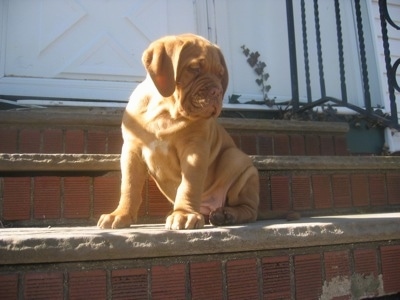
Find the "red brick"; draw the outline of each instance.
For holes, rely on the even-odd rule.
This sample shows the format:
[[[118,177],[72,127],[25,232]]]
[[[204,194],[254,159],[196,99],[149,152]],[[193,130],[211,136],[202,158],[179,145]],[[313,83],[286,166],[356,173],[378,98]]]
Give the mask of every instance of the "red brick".
[[[378,276],[378,270],[377,257],[376,250],[374,249],[357,249],[355,250],[354,251],[354,269],[355,273],[360,274],[367,276],[373,274],[374,276]]]
[[[90,218],[90,207],[91,197],[90,193],[91,189],[91,177],[67,177],[63,179],[64,193],[64,205],[63,214],[65,218],[75,219],[76,218]]]
[[[235,134],[231,134],[231,138],[232,138],[235,144],[238,148],[241,148],[241,139],[239,135]]]
[[[373,175],[369,175],[368,178],[369,183],[368,186],[369,186],[370,202],[371,206],[381,206],[387,204],[386,190],[385,185],[385,178],[383,174],[377,174]]]
[[[93,154],[101,154],[106,153],[107,134],[103,131],[88,131],[87,136],[87,146],[86,153]]]
[[[333,175],[332,178],[332,183],[333,197],[334,207],[340,208],[347,207],[351,207],[350,181],[349,176],[347,175]]]
[[[4,220],[30,220],[31,189],[31,177],[10,177],[4,178],[3,189],[3,214]]]
[[[45,153],[62,153],[63,151],[63,139],[62,130],[56,129],[48,129],[43,132],[43,147],[42,152]]]
[[[18,274],[0,274],[0,299],[18,299]]]
[[[260,135],[257,137],[258,141],[259,151],[259,155],[272,155],[274,154],[273,147],[273,140],[272,136],[268,135]]]
[[[387,182],[388,200],[389,204],[400,204],[400,174],[387,174]]]
[[[226,267],[227,285],[228,299],[259,299],[259,289],[258,280],[257,263],[256,259],[241,259],[239,260],[232,260],[227,262]]]
[[[327,156],[331,156],[335,155],[335,153],[334,140],[332,136],[327,135],[323,135],[321,136],[320,137],[320,145],[321,155]]]
[[[0,153],[16,153],[18,152],[17,147],[18,135],[18,131],[17,129],[7,128],[0,128]]]
[[[336,277],[348,277],[351,275],[349,254],[348,251],[333,251],[324,253],[325,269],[325,274],[327,283]]]
[[[272,210],[288,210],[291,208],[290,205],[290,198],[289,181],[289,177],[287,176],[271,176],[270,180],[271,182],[271,194],[272,206]]]
[[[305,140],[303,135],[294,134],[290,136],[290,141],[291,155],[301,155],[299,156],[305,155],[306,151],[305,150]]]
[[[113,270],[111,282],[112,286],[112,299],[148,299],[148,275],[146,269],[124,269],[122,270]]]
[[[25,276],[25,282],[24,299],[63,299],[63,273],[59,272],[51,272],[45,273],[40,272],[36,273],[27,273]]]
[[[279,257],[268,257],[262,259],[263,288],[263,299],[291,299],[290,267],[289,258],[288,256],[283,256]]]
[[[260,185],[260,197],[259,210],[263,211],[266,210],[271,210],[271,202],[270,191],[269,180],[268,176],[264,173],[260,173],[259,179]]]
[[[195,262],[190,264],[190,273],[191,285],[192,299],[223,299],[223,282],[222,269],[221,262],[217,261],[211,261],[209,262]]]
[[[364,206],[368,206],[369,204],[368,180],[367,175],[363,174],[355,174],[351,175],[351,188],[353,203],[353,205],[357,207]]]
[[[319,254],[309,254],[303,255],[295,256],[294,260],[295,278],[295,287],[296,295],[295,299],[306,299],[304,300],[313,299],[319,299],[322,293],[322,284],[323,286],[321,259]]]
[[[61,206],[60,177],[54,177],[45,176],[41,177],[35,177],[34,182],[34,219],[55,219],[60,218],[61,214]]]
[[[384,284],[383,285],[386,294],[392,293],[396,293],[400,292],[400,271],[399,273],[400,267],[400,245],[395,245],[391,246],[381,246],[381,252],[382,272]]]
[[[121,130],[120,129],[118,130],[113,130],[108,132],[108,138],[107,149],[107,153],[112,154],[117,154],[121,153],[122,146],[123,142]]]
[[[349,154],[349,152],[347,148],[347,141],[346,136],[335,136],[334,139],[335,147],[335,151],[336,155],[343,156],[345,156]]]
[[[320,149],[320,145],[319,136],[315,135],[306,135],[305,137],[306,153],[307,155],[312,156],[317,156],[321,154]]]
[[[242,135],[241,138],[241,147],[242,151],[249,155],[256,155],[258,154],[257,149],[257,143],[256,136],[254,135]]]
[[[148,204],[147,202],[148,208],[148,215],[154,217],[162,217],[167,216],[169,212],[173,209],[173,206],[171,202],[161,193],[156,184],[154,180],[150,178],[148,181],[148,186],[147,184],[148,192]]]
[[[312,187],[313,191],[314,201],[315,208],[320,209],[331,208],[332,206],[332,194],[330,182],[330,177],[327,175],[312,175]]]
[[[312,209],[311,201],[311,197],[310,178],[309,176],[293,176],[292,179],[292,190],[293,208],[296,210]]]
[[[103,270],[92,270],[88,271],[74,271],[69,273],[69,299],[106,299],[107,297],[106,284],[107,286],[106,277],[106,272]]]
[[[21,131],[20,129],[19,140],[19,152],[22,153],[39,153],[40,151],[41,137],[40,131],[36,129],[22,129]]]
[[[76,153],[80,154],[84,153],[85,147],[84,136],[84,132],[81,130],[76,130],[70,129],[72,130],[67,130],[65,133],[65,153]]]
[[[147,189],[148,183],[146,179],[146,182],[142,191],[142,202],[139,209],[138,214],[139,217],[146,216],[148,215],[148,208],[147,193]]]
[[[274,155],[290,155],[290,150],[289,139],[288,135],[282,134],[277,134],[279,135],[274,135],[273,140],[274,151]]]
[[[114,210],[117,206],[119,201],[120,195],[120,177],[116,176],[105,176],[103,177],[98,177],[94,178],[94,217],[97,218],[102,214],[109,213]]]
[[[153,266],[151,270],[152,282],[151,299],[187,299],[185,281],[185,264],[175,264],[168,266]]]

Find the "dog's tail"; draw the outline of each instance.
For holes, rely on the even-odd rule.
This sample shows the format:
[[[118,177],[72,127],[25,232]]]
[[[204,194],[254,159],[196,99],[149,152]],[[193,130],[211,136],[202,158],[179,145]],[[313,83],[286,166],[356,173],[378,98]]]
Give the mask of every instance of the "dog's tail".
[[[259,209],[258,213],[257,220],[261,220],[278,219],[285,219],[288,221],[292,221],[299,220],[301,217],[300,213],[299,213],[295,211],[278,211],[280,210],[274,211],[260,211]]]

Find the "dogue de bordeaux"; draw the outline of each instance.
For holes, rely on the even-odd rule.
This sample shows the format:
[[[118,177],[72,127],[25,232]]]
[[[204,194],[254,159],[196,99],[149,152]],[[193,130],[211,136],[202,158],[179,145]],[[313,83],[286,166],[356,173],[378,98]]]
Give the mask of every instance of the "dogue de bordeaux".
[[[97,223],[100,228],[116,228],[127,227],[136,222],[139,208],[142,201],[142,190],[148,173],[152,176],[160,190],[173,205],[173,210],[167,218],[165,228],[174,230],[203,228],[205,221],[204,216],[208,216],[212,225],[230,225],[256,221],[259,202],[259,179],[257,170],[248,156],[238,149],[232,139],[222,126],[218,124],[216,118],[221,114],[223,97],[228,85],[228,71],[222,52],[218,47],[202,37],[191,34],[175,36],[167,36],[153,42],[145,51],[142,58],[147,74],[146,79],[133,91],[123,116],[122,124],[123,144],[121,156],[121,167],[122,177],[120,201],[116,209],[111,213],[102,215]]]

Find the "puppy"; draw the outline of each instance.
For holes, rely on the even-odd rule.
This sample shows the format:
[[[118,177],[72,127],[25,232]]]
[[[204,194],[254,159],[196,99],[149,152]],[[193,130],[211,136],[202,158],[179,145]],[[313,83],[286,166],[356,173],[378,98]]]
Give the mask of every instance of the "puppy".
[[[210,223],[217,225],[229,225],[256,221],[259,201],[259,184],[258,171],[253,165],[251,159],[236,147],[231,137],[216,120],[222,109],[222,100],[228,84],[228,72],[224,58],[219,48],[202,37],[190,34],[175,36],[168,36],[155,41],[144,52],[142,60],[148,74],[145,80],[133,91],[123,116],[122,131],[124,142],[121,155],[121,170],[122,174],[121,195],[118,207],[112,213],[102,215],[97,223],[100,228],[116,228],[127,227],[136,222],[139,208],[142,201],[142,190],[148,173],[153,177],[159,189],[173,204],[173,210],[166,220],[166,228],[171,230],[202,228],[206,222],[204,216],[209,216]]]

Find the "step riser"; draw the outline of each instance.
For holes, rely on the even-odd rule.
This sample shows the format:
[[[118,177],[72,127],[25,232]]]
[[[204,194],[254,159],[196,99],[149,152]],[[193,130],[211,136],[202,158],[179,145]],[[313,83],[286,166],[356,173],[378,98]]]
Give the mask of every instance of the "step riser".
[[[122,117],[122,110],[77,110],[61,109],[50,109],[19,111],[0,111],[0,153],[63,153],[116,154],[120,153],[122,142],[120,126]],[[239,148],[249,155],[348,155],[346,136],[349,129],[348,125],[344,123],[330,123],[272,120],[239,119],[231,118],[219,118],[218,121],[232,136]]]
[[[36,128],[0,128],[0,153],[77,153],[100,154],[119,154],[122,146],[122,137],[119,129],[108,129],[55,128],[49,129],[41,128]],[[288,134],[282,133],[266,133],[254,131],[246,132],[239,130],[230,129],[228,130],[238,147],[247,154],[252,155],[334,155],[343,156],[348,154],[346,147],[346,137],[327,134],[308,134],[292,133]]]
[[[300,211],[304,215],[324,215],[328,214],[398,210],[400,206],[400,170],[394,170],[279,170],[260,171],[260,211],[277,210],[292,210]],[[117,170],[111,172],[79,173],[72,176],[69,172],[57,173],[21,174],[7,173],[7,177],[0,177],[0,219],[7,223],[19,225],[86,224],[94,224],[102,213],[110,212],[115,208],[119,200],[120,186],[120,174]],[[154,181],[150,179],[146,183],[143,193],[143,201],[139,214],[139,223],[145,223],[164,222],[164,218],[171,211],[172,206],[159,191]]]
[[[399,292],[400,244],[396,242],[359,243],[329,247],[313,247],[288,250],[248,252],[232,254],[201,255],[175,258],[143,259],[91,262],[37,264],[0,266],[0,299],[33,299],[37,298],[58,299],[94,298],[99,299],[116,299],[124,296],[130,299],[227,299],[240,295],[249,299],[277,298],[282,299],[331,299],[333,296],[358,299],[370,296],[389,295]]]

